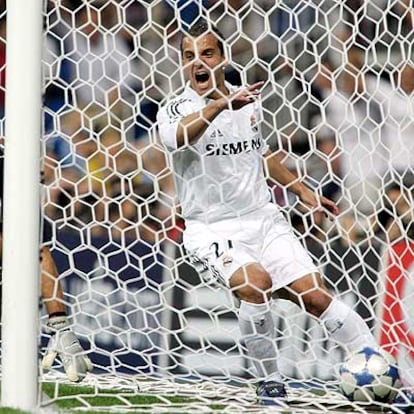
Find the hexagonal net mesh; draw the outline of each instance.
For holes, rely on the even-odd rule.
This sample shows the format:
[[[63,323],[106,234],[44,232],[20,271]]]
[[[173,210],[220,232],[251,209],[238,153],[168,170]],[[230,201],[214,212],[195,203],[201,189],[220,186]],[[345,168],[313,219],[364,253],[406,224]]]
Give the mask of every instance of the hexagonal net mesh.
[[[179,397],[194,409],[214,411],[211,400],[220,397],[219,407],[239,412],[259,410],[254,403],[255,368],[241,339],[237,321],[238,302],[228,289],[199,277],[183,245],[184,218],[174,185],[184,176],[171,167],[172,152],[161,146],[155,117],[161,106],[184,86],[180,52],[181,33],[201,16],[220,30],[225,42],[225,79],[236,86],[264,81],[260,97],[261,136],[280,162],[316,192],[337,202],[341,213],[332,222],[317,210],[304,210],[300,200],[267,174],[271,196],[323,274],[328,288],[363,317],[383,348],[397,358],[404,385],[414,384],[412,321],[413,278],[414,76],[412,11],[408,1],[241,1],[147,1],[117,0],[99,1],[61,0],[45,2],[44,133],[42,152],[44,163],[44,217],[51,230],[50,245],[63,287],[63,301],[74,330],[93,361],[94,371],[83,383],[92,387],[95,396],[116,396],[117,402],[92,403],[86,389],[79,389],[74,407],[100,406],[117,410],[183,410]],[[317,321],[289,302],[275,299],[272,305],[279,370],[303,405],[319,397],[324,405],[336,400],[338,408],[349,403],[331,392],[337,381],[336,368],[345,357],[345,349],[331,340]],[[67,400],[66,380],[58,363],[52,373],[42,375],[42,382],[54,384],[43,405]],[[232,165],[242,147],[221,146],[216,135],[212,152]],[[330,396],[308,397],[293,385],[311,384]],[[224,198],[225,178],[212,184]],[[197,190],[206,194],[211,189],[201,186]],[[137,400],[140,394],[154,400]]]

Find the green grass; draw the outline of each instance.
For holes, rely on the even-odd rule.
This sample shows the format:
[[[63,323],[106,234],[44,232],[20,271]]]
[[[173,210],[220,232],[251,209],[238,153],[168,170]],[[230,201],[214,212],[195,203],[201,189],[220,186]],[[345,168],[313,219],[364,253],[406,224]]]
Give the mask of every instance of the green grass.
[[[0,408],[0,414],[29,414],[25,411],[24,411],[16,409],[4,407]]]
[[[112,406],[124,407],[129,409],[137,407],[135,411],[127,411],[131,414],[139,414],[143,412],[147,413],[150,408],[155,405],[162,406],[167,410],[169,405],[174,406],[174,414],[180,414],[176,411],[182,407],[183,411],[186,405],[192,403],[199,403],[209,407],[213,412],[220,412],[224,408],[221,404],[213,403],[209,404],[204,401],[192,398],[175,396],[138,395],[130,390],[119,390],[97,389],[91,387],[79,386],[73,386],[65,384],[59,384],[58,389],[58,399],[53,403],[55,407],[65,412],[75,412],[75,408],[97,407],[97,411],[82,411],[82,414],[101,414],[105,411],[99,411],[100,408],[108,408]],[[44,383],[41,390],[49,397],[55,399],[55,383]],[[181,414],[188,414],[184,410]],[[126,400],[130,404],[125,404]]]

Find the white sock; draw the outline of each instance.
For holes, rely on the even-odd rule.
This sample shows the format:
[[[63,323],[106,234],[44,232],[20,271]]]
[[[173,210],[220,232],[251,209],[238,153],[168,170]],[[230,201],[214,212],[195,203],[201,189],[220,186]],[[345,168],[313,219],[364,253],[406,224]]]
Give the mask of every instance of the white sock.
[[[277,365],[277,352],[274,334],[274,324],[270,308],[270,303],[257,304],[241,301],[239,312],[239,325],[242,336],[248,351],[248,355],[252,360],[257,372],[258,377],[262,380],[273,380],[278,382],[282,381]]]
[[[361,316],[341,301],[334,298],[329,306],[319,318],[333,339],[347,348],[348,352],[354,352],[364,347],[371,347],[377,350],[378,346],[375,340],[367,325]]]

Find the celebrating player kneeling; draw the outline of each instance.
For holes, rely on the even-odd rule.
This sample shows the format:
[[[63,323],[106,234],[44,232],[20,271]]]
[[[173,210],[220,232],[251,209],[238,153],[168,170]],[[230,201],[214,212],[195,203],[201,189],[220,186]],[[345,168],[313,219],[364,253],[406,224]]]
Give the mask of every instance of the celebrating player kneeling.
[[[243,339],[258,376],[258,398],[263,405],[284,405],[287,392],[283,379],[278,370],[274,323],[270,310],[272,296],[289,299],[320,320],[332,338],[353,352],[365,347],[378,348],[375,340],[363,319],[346,304],[331,296],[317,268],[276,205],[271,202],[264,169],[272,179],[296,194],[306,208],[323,210],[327,215],[337,215],[339,210],[334,202],[313,192],[295,177],[277,158],[262,139],[258,123],[261,113],[259,101],[261,82],[246,87],[236,88],[225,81],[224,69],[227,65],[221,33],[201,18],[181,39],[181,55],[184,72],[188,82],[183,92],[166,103],[158,113],[159,134],[164,145],[171,154],[177,191],[186,223],[184,243],[196,266],[200,264],[202,270],[208,269],[218,282],[229,288],[240,300],[238,319]]]

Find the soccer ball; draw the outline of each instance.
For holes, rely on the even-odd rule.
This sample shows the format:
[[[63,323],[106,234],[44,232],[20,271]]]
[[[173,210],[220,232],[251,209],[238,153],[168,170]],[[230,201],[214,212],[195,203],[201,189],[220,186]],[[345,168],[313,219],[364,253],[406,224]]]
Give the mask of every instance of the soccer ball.
[[[350,401],[361,402],[381,402],[386,403],[392,401],[401,385],[397,368],[393,357],[387,353],[366,347],[350,356],[339,368],[340,382],[340,387],[341,391]]]

